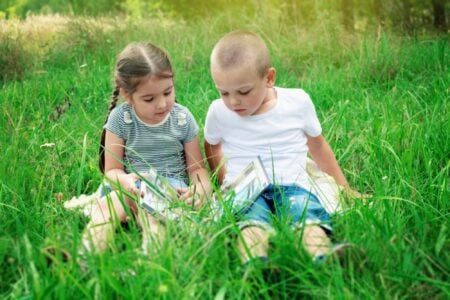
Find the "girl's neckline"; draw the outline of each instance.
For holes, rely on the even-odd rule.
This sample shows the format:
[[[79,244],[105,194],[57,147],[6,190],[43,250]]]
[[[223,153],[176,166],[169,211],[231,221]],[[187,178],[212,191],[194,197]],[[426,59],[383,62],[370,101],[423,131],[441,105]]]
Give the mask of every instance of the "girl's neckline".
[[[158,127],[164,124],[169,118],[171,113],[172,113],[173,109],[172,107],[172,109],[167,115],[161,122],[155,124],[151,124],[147,123],[140,119],[136,112],[135,111],[133,106],[130,106],[133,113],[137,120],[142,124],[148,127],[155,128],[153,127]]]

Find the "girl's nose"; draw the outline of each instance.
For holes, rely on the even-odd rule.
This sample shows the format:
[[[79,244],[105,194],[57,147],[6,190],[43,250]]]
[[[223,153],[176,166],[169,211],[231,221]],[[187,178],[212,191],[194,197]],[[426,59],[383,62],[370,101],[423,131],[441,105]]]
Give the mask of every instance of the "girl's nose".
[[[167,106],[167,102],[164,98],[159,101],[157,106],[158,110],[164,110]]]

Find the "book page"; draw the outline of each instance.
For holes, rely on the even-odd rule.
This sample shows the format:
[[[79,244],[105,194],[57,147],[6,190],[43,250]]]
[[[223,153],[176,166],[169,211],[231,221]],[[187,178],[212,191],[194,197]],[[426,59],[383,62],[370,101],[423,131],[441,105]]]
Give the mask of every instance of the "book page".
[[[255,161],[251,162],[234,181],[222,189],[222,193],[232,193],[232,205],[234,211],[238,212],[247,208],[259,197],[262,192],[270,183],[269,178],[259,157]]]
[[[175,212],[175,209],[171,208],[172,202],[177,196],[176,190],[162,177],[153,169],[150,169],[149,173],[145,175],[145,180],[141,180],[140,187],[140,204],[145,208],[151,213],[155,215],[164,219],[176,219],[180,216]]]

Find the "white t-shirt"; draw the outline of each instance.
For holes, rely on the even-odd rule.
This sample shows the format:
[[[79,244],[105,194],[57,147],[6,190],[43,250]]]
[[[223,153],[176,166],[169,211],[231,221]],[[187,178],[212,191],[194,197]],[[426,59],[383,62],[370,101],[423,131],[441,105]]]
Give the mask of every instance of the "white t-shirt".
[[[295,184],[308,188],[309,185],[305,168],[308,149],[306,134],[314,138],[321,134],[321,126],[316,114],[314,106],[308,94],[301,89],[289,89],[276,87],[278,101],[272,109],[260,115],[241,117],[226,107],[222,99],[215,100],[210,106],[207,115],[204,130],[204,137],[208,143],[214,145],[221,144],[227,170],[224,182],[225,184],[231,181],[252,161],[259,155],[273,183],[288,185]]]

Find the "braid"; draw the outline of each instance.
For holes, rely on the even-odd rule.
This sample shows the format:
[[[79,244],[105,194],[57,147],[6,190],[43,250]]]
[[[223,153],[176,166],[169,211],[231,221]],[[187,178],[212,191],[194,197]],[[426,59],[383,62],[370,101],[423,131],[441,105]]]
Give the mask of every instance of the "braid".
[[[101,141],[99,151],[99,167],[102,173],[104,173],[105,167],[105,151],[104,146],[105,148],[105,142],[106,130],[103,128],[101,136]],[[104,122],[105,125],[107,121],[112,110],[115,108],[119,98],[120,90],[120,86],[116,85],[112,95],[111,100],[109,107],[107,116]]]

